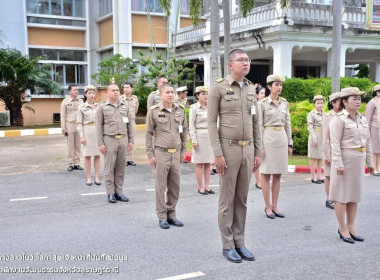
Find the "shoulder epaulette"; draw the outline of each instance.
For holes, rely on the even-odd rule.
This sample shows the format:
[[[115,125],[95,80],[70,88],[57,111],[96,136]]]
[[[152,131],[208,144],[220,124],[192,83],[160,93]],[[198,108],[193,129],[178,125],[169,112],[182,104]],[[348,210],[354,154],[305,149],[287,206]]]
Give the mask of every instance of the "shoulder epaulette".
[[[154,108],[159,108],[159,104],[157,104],[152,106],[151,105],[150,110],[156,109]]]
[[[186,108],[183,104],[179,103],[179,107],[183,108],[184,110]]]
[[[325,116],[329,116],[331,114],[330,110],[329,112],[325,112]]]
[[[224,79],[225,78],[220,78],[214,81],[218,83],[219,83],[223,81]]]
[[[99,103],[99,104],[103,104],[107,101],[105,100],[104,100]]]
[[[335,115],[343,115],[343,111],[340,112]]]
[[[137,95],[132,95],[132,97],[134,97],[138,98]]]
[[[279,98],[283,101],[287,101],[285,98],[281,97]]]
[[[268,97],[266,97],[261,100],[262,101],[264,101],[268,100]]]

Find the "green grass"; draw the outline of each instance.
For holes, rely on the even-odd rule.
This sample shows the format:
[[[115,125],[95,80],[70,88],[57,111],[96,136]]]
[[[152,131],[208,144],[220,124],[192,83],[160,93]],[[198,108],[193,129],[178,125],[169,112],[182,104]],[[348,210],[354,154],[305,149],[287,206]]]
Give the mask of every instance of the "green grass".
[[[288,162],[289,165],[307,165],[307,167],[310,163],[310,159],[307,156],[293,155],[294,156],[290,156]]]

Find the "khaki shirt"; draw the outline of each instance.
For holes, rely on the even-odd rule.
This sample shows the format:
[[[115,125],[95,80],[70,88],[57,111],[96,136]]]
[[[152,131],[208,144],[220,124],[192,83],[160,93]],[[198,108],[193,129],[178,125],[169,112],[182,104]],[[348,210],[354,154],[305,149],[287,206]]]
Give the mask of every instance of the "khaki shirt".
[[[180,100],[179,99],[177,95],[175,99],[175,104],[179,105],[180,104],[184,106],[186,109],[187,103],[187,98],[185,97],[184,99]]]
[[[160,103],[152,107],[148,112],[146,122],[146,151],[149,159],[155,157],[154,152],[154,147],[170,148],[181,149],[181,154],[185,154],[187,150],[187,139],[188,127],[184,108],[182,105],[178,106],[174,104],[170,113],[164,106],[161,101]],[[182,132],[181,134],[178,127],[182,126]]]
[[[132,120],[135,120],[137,112],[138,112],[139,105],[139,101],[137,96],[135,95],[131,95],[131,97],[127,98],[128,97],[124,94],[125,95],[120,96],[120,100],[127,104],[130,110]]]
[[[211,145],[214,152],[214,156],[223,156],[223,152],[221,147],[220,138],[224,138],[232,140],[249,140],[253,139],[255,150],[255,156],[261,156],[261,133],[259,125],[257,101],[255,88],[251,82],[245,78],[242,88],[229,74],[225,79],[219,79],[212,86],[209,92],[208,101],[208,127]],[[217,127],[218,119],[219,117],[219,127]]]
[[[83,100],[81,99],[77,99],[73,100],[70,96],[62,100],[61,107],[61,128],[64,129],[68,129],[67,123],[71,123],[71,124],[75,125],[75,131],[78,131],[76,130],[77,116],[77,112],[78,108],[82,103],[83,105]]]
[[[331,121],[329,125],[331,146],[332,152],[332,160],[337,168],[344,167],[342,157],[341,149],[348,148],[355,148],[366,147],[366,161],[369,168],[374,166],[372,155],[372,148],[371,144],[369,128],[368,123],[365,117],[358,112],[356,114],[356,119],[353,119],[349,113],[345,109],[343,111],[335,115]]]
[[[259,111],[260,123],[261,131],[268,126],[284,127],[288,140],[288,145],[293,145],[291,126],[290,119],[290,115],[288,102],[283,98],[279,96],[277,106],[273,101],[270,96],[263,99],[259,102]]]
[[[380,109],[379,111],[378,109],[380,102],[380,100],[377,96],[369,101],[366,107],[365,115],[369,125],[369,129],[371,132],[371,127],[380,127],[379,123],[380,119],[379,117],[380,113]]]
[[[134,137],[130,111],[127,105],[123,102],[119,100],[118,104],[115,107],[108,99],[102,102],[97,106],[96,113],[96,126],[97,138],[98,146],[104,145],[103,135],[108,135],[112,136],[118,134],[128,135],[128,143],[134,143]]]
[[[79,106],[77,113],[77,128],[80,134],[80,137],[84,137],[84,126],[87,125],[91,124],[95,124],[95,116],[96,108],[98,105],[98,103],[94,103],[94,109],[89,103],[88,105],[87,100],[85,103]]]
[[[195,144],[197,143],[196,133],[196,129],[206,129],[208,128],[207,121],[207,106],[206,108],[202,107],[200,103],[198,102],[196,103],[191,105],[189,115],[189,132],[192,143]]]
[[[329,111],[331,112],[326,113],[323,119],[322,127],[323,135],[323,150],[324,160],[332,161],[331,160],[331,152],[330,135],[329,124],[330,122],[336,114],[337,113],[333,110]]]
[[[161,97],[159,95],[159,90],[156,91],[152,92],[151,92],[148,97],[147,102],[147,111],[149,111],[151,107],[161,102]]]
[[[312,142],[315,143],[317,142],[317,138],[316,133],[318,132],[320,133],[322,129],[323,119],[325,115],[324,111],[321,112],[323,113],[320,113],[316,110],[312,110],[312,111],[308,113],[307,120],[307,126]]]

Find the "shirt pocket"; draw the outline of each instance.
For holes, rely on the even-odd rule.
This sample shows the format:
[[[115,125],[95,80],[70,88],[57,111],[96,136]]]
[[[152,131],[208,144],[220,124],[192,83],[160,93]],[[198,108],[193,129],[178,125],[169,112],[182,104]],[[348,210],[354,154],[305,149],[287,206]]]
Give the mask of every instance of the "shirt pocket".
[[[156,120],[157,130],[162,131],[169,131],[170,129],[169,123],[169,119],[166,117],[158,117]]]
[[[247,108],[250,114],[251,110],[251,106],[255,106],[255,98],[256,97],[252,96],[247,95]]]
[[[235,95],[226,95],[223,97],[223,101],[224,105],[223,107],[227,110],[239,110],[239,98],[238,96],[234,94]]]

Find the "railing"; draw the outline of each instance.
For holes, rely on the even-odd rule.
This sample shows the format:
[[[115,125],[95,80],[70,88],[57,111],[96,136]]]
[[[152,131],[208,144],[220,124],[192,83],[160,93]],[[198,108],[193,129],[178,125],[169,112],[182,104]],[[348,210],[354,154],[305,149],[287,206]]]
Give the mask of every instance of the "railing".
[[[332,9],[332,5],[314,4],[294,1],[288,11],[285,19],[285,11],[280,8],[278,2],[256,8],[244,18],[241,14],[236,14],[231,17],[230,28],[231,26],[231,34],[273,26],[279,24],[284,21],[290,25],[321,26],[333,27]],[[210,33],[209,21],[197,27],[187,27],[179,30],[175,36],[173,33],[173,42],[176,42],[176,46],[180,46],[186,44],[208,40]],[[366,17],[366,12],[365,8],[349,7],[345,7],[342,19],[342,23],[345,28],[354,28],[365,29]],[[220,35],[223,36],[224,30],[223,22],[221,19],[220,26]]]

